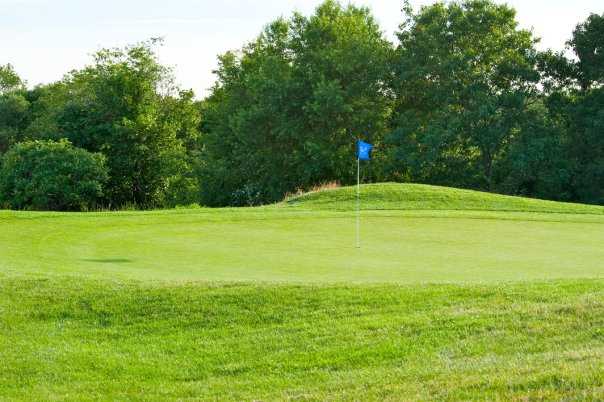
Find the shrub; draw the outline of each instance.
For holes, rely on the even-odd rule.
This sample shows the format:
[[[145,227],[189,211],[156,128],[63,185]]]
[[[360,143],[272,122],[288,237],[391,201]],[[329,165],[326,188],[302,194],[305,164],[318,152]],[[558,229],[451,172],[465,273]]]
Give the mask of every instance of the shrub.
[[[98,201],[103,195],[103,185],[108,179],[107,169],[105,165],[105,157],[101,154],[90,153],[85,150],[74,147],[67,139],[58,141],[30,141],[16,144],[3,156],[0,171],[0,204],[13,209],[48,210],[67,211],[87,210],[96,206]]]

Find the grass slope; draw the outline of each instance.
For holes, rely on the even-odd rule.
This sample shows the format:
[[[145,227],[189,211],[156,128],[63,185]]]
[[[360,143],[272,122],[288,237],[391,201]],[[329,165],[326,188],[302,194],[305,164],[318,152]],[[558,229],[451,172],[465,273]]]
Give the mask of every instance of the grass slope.
[[[604,207],[600,206],[558,202],[502,195],[475,191],[418,184],[381,183],[361,186],[361,208],[365,210],[455,210],[500,211],[584,214],[591,214],[604,215]],[[313,192],[290,198],[285,202],[290,206],[297,206],[310,209],[343,210],[353,211],[356,207],[356,187],[344,187],[333,189]]]
[[[353,187],[303,195],[269,207],[76,214],[0,211],[0,400],[531,400],[604,400],[604,207],[548,202],[428,186],[387,184],[363,186],[363,248],[354,248]]]

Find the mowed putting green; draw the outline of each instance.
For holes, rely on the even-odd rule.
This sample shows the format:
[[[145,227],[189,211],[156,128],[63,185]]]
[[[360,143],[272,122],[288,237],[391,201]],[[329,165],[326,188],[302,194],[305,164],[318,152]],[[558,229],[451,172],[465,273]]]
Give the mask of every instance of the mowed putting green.
[[[269,207],[233,209],[196,209],[167,211],[69,214],[30,212],[0,212],[0,270],[26,273],[76,274],[99,278],[116,278],[161,281],[197,281],[319,283],[480,283],[571,278],[602,278],[604,274],[604,207],[549,202],[428,186],[385,184],[364,186],[362,190],[361,249],[355,248],[354,188],[344,188],[309,194]]]

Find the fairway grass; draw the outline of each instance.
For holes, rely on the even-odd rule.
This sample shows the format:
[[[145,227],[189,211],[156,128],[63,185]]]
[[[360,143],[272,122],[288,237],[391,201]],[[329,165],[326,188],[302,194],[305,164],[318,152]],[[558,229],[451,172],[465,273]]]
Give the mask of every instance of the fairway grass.
[[[361,249],[355,247],[354,188],[343,188],[301,195],[271,206],[249,208],[69,213],[0,211],[0,400],[585,400],[604,400],[604,207],[559,203],[423,185],[382,184],[363,186]]]

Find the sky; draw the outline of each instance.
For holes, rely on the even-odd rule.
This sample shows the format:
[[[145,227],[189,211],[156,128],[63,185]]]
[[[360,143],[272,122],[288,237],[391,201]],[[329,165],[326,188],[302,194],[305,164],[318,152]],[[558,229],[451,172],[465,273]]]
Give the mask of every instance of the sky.
[[[213,71],[216,67],[216,56],[228,50],[237,49],[257,36],[266,24],[280,16],[289,17],[294,10],[309,15],[322,0],[64,0],[0,0],[0,65],[10,62],[30,86],[52,82],[61,79],[69,70],[81,68],[91,62],[91,55],[100,48],[123,46],[156,37],[164,37],[164,44],[158,51],[161,62],[173,67],[177,82],[184,88],[193,88],[199,98],[206,96],[214,81]],[[563,49],[575,26],[593,12],[600,14],[604,13],[604,0],[496,0],[510,5],[517,10],[517,18],[521,27],[533,30],[536,36],[541,38],[540,48]],[[402,0],[342,0],[343,4],[351,3],[370,7],[387,37],[392,40],[402,18],[401,8]],[[411,0],[411,4],[417,8],[435,0]]]

